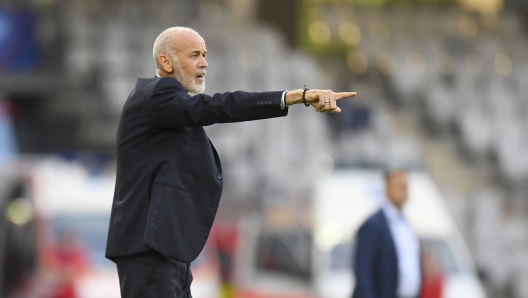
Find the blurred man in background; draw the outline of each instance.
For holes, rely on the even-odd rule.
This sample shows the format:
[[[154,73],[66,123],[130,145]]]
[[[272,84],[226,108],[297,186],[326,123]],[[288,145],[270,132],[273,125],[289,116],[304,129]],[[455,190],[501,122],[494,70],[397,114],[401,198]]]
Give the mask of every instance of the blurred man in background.
[[[219,203],[223,186],[220,159],[202,127],[214,123],[237,122],[286,116],[290,105],[303,103],[307,106],[311,105],[319,112],[340,112],[335,100],[356,95],[354,92],[335,93],[330,90],[303,90],[264,92],[228,92],[211,96],[204,95],[206,69],[208,65],[205,59],[207,52],[205,42],[197,32],[188,28],[174,27],[166,30],[159,35],[154,44],[153,55],[157,71],[155,77],[138,79],[124,106],[117,135],[117,177],[108,237],[106,256],[117,263],[122,297],[191,297],[190,286],[192,279],[190,264],[199,254],[206,243]],[[193,97],[186,92],[197,94]]]
[[[355,264],[356,285],[353,298],[416,298],[420,297],[421,279],[420,248],[419,239],[410,226],[402,211],[404,205],[408,198],[408,174],[402,170],[389,170],[385,176],[387,201],[380,210],[370,217],[358,230]]]

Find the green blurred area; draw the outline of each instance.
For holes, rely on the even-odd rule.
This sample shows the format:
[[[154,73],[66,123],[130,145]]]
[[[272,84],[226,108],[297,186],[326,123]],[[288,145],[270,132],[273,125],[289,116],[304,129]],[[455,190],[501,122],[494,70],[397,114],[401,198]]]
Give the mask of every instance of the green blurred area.
[[[361,37],[359,32],[350,32],[353,31],[358,31],[354,23],[354,14],[361,13],[361,9],[390,7],[399,8],[424,7],[453,7],[458,4],[458,0],[304,0],[299,7],[297,22],[298,22],[297,44],[309,53],[317,57],[334,58],[343,58],[352,49],[359,44]]]

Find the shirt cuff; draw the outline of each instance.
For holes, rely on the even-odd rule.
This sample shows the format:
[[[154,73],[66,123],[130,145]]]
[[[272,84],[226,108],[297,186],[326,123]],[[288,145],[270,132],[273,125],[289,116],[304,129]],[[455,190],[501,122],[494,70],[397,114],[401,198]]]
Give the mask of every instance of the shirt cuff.
[[[285,107],[286,109],[285,99],[285,95],[287,91],[288,93],[288,90],[287,90],[283,92],[281,97],[281,101],[280,106],[282,111]]]

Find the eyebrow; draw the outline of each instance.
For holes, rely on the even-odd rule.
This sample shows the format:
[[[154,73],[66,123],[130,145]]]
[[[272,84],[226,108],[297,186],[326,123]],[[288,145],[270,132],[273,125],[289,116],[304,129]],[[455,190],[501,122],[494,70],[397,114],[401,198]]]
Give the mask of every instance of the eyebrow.
[[[192,54],[196,54],[196,53],[200,54],[203,52],[200,50],[195,50],[190,53]],[[206,49],[203,53],[203,54],[207,54],[207,50]]]

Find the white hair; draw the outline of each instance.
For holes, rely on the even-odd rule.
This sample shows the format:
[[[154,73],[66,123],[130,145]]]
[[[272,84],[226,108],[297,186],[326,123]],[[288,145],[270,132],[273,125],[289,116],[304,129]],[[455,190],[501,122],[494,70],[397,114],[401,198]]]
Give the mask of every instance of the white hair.
[[[175,63],[177,63],[176,50],[174,47],[174,35],[178,32],[185,30],[191,31],[200,34],[191,28],[180,26],[176,27],[171,27],[165,30],[159,34],[154,43],[153,48],[153,56],[155,63],[156,68],[161,69],[161,65],[159,63],[158,58],[161,54],[165,54],[170,55],[173,59]]]

